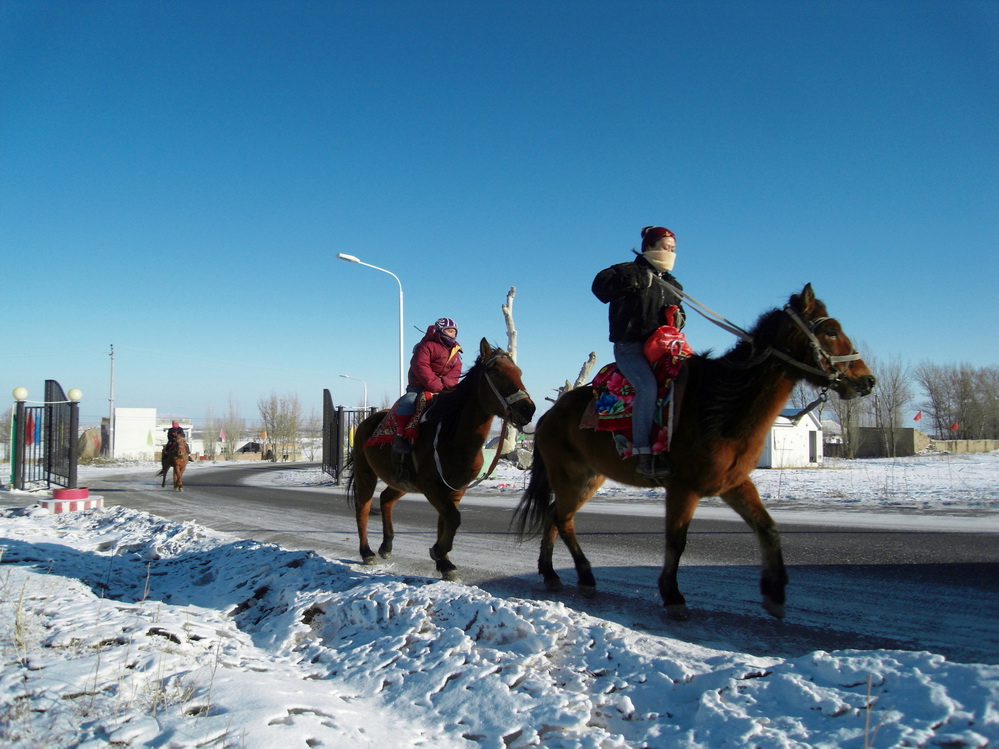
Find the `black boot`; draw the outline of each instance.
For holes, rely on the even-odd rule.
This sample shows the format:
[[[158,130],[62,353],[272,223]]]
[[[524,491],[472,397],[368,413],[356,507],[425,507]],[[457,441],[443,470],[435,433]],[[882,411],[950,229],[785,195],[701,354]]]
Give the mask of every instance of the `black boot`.
[[[673,473],[671,462],[666,454],[661,453],[659,454],[639,454],[639,462],[635,472],[648,478],[657,479],[669,478]]]

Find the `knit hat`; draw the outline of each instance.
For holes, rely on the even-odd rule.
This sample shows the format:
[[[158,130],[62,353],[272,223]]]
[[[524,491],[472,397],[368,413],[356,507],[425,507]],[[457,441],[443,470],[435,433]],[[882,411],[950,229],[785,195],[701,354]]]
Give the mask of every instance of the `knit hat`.
[[[671,237],[675,239],[675,235],[669,230],[663,227],[651,226],[646,226],[641,230],[642,242],[642,252],[644,252],[653,245],[660,239],[664,237]]]
[[[457,332],[458,328],[455,322],[451,318],[442,317],[435,322],[435,326],[440,333],[449,328],[453,329]]]

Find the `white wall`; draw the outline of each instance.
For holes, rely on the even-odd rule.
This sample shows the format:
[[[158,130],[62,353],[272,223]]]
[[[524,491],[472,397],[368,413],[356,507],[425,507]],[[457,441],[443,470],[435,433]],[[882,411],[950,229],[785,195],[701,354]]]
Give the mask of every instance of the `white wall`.
[[[153,460],[154,454],[164,441],[163,436],[156,433],[156,408],[115,408],[114,439],[114,459]]]

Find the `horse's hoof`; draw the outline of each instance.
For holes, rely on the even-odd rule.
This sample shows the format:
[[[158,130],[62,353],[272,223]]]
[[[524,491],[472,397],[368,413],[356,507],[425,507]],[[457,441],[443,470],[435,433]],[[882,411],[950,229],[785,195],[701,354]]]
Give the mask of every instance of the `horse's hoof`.
[[[577,589],[580,594],[584,597],[588,599],[592,599],[596,598],[597,594],[597,590],[595,585],[591,585],[577,584]]]
[[[436,562],[440,561],[441,558],[438,556],[435,550],[435,546],[431,546],[429,549],[429,555],[432,560]]]
[[[456,570],[449,570],[441,573],[441,577],[442,581],[451,582],[461,582],[460,578]]]
[[[547,591],[552,592],[558,592],[562,590],[563,586],[561,580],[557,577],[552,578],[546,578],[544,582]]]
[[[392,550],[384,550],[380,549],[378,553],[381,558],[386,560],[392,557]]]
[[[373,566],[377,564],[377,557],[373,556],[365,556],[362,560],[362,564],[366,566]]]
[[[673,605],[666,605],[665,607],[668,617],[673,620],[680,621],[687,621],[690,617],[691,613],[688,607],[684,604],[675,604]]]
[[[763,608],[772,616],[778,619],[783,619],[785,616],[785,605],[776,603],[771,599],[767,597],[763,597],[762,604]]]

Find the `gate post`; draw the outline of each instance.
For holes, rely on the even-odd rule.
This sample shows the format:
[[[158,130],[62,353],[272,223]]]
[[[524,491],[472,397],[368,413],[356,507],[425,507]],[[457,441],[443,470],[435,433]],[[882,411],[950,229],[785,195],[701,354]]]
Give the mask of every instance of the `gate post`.
[[[27,388],[18,387],[13,390],[13,396],[16,401],[16,405],[13,429],[13,447],[11,477],[12,487],[17,490],[24,490],[24,472],[25,434],[24,424],[25,402],[28,396]]]

